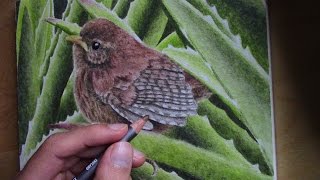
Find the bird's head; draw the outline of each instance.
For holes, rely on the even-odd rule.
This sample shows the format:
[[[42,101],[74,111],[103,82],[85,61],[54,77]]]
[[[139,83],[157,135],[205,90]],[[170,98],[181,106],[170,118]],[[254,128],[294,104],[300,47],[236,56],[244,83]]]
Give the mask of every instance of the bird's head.
[[[120,28],[111,22],[105,19],[96,19],[88,22],[84,25],[80,33],[80,36],[68,36],[67,40],[75,44],[74,51],[74,57],[75,64],[82,64],[88,66],[101,67],[105,67],[105,65],[110,65],[112,60],[112,56],[116,53],[117,47],[123,46],[121,39],[125,39],[129,38],[126,32],[125,32]]]

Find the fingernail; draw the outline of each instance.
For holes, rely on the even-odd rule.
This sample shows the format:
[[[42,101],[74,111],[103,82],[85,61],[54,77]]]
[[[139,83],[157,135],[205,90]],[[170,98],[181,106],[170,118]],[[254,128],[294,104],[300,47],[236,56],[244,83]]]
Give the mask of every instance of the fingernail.
[[[135,149],[133,149],[133,154],[135,159],[138,159],[145,158],[145,155],[141,152]]]
[[[111,153],[111,160],[114,166],[114,167],[119,168],[128,168],[132,166],[132,155],[133,151],[131,145],[127,142],[119,142],[115,144],[114,145],[114,146]]]
[[[120,130],[125,128],[128,126],[125,124],[111,124],[107,126],[113,130]]]

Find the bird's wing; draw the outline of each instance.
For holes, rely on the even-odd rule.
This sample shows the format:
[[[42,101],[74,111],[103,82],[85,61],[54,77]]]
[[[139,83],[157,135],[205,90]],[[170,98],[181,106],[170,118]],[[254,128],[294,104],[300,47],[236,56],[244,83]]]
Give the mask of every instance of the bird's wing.
[[[108,100],[108,104],[110,104],[112,108],[122,116],[129,120],[136,119],[143,116],[148,115],[150,119],[159,123],[169,125],[176,125],[181,126],[185,125],[187,116],[196,114],[197,105],[193,96],[191,87],[185,82],[185,78],[182,70],[176,65],[164,60],[162,61],[158,61],[150,62],[150,66],[141,72],[140,76],[128,87],[127,92],[123,91],[122,96],[126,96],[126,94],[134,93],[135,94],[129,97],[133,97],[133,101],[129,104],[122,103],[118,102],[120,97],[109,96]]]
[[[128,111],[125,106],[133,103],[136,97],[135,87],[130,81],[128,77],[120,77],[116,78],[116,82],[112,82],[109,74],[105,71],[92,71],[91,75],[93,84],[92,82],[93,93],[99,101],[108,106],[109,105],[121,116],[131,122],[138,120],[138,119],[142,117],[138,114]],[[143,128],[149,130],[153,129],[153,125],[151,122],[147,122]],[[112,88],[108,87],[112,86]]]

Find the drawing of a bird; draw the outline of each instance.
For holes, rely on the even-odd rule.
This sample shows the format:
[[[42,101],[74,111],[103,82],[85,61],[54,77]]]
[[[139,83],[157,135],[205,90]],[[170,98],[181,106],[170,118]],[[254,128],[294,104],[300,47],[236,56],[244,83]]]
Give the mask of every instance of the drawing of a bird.
[[[144,129],[151,130],[162,125],[171,126],[181,126],[185,125],[187,116],[196,114],[197,106],[190,82],[195,81],[191,78],[186,78],[186,74],[179,66],[174,63],[165,55],[145,46],[125,31],[106,19],[96,19],[88,22],[84,25],[79,36],[72,36],[69,40],[73,42],[73,55],[75,79],[74,93],[77,104],[83,115],[91,122],[112,123],[123,122],[128,123],[138,119],[143,116],[148,115],[151,121],[146,124]]]

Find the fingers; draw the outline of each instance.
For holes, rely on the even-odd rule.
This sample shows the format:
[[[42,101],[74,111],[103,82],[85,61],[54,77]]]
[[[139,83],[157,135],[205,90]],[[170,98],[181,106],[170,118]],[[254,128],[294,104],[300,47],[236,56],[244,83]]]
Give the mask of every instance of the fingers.
[[[79,128],[68,132],[59,134],[53,138],[52,142],[54,147],[53,150],[56,156],[63,158],[63,157],[67,157],[71,155],[74,155],[91,147],[99,146],[103,145],[110,144],[119,140],[124,136],[127,131],[127,124],[120,124],[102,125],[98,124]],[[49,146],[51,145],[49,141]]]
[[[127,131],[127,125],[123,124],[109,125],[103,125],[92,125],[75,129],[71,131],[63,133],[59,133],[52,136],[47,139],[39,149],[32,157],[28,162],[25,167],[20,173],[22,177],[30,177],[30,179],[37,177],[39,179],[51,179],[61,171],[71,167],[79,161],[78,153],[82,152],[96,146],[100,146],[110,144],[114,142],[119,141],[124,135]],[[47,172],[43,174],[38,172],[40,172]],[[42,174],[44,177],[41,177]]]
[[[95,155],[91,156],[91,158],[89,159],[83,159],[75,165],[74,166],[70,168],[70,170],[72,173],[77,175],[81,173],[88,164],[92,162],[92,157],[96,157],[98,154],[98,153]],[[140,167],[145,161],[145,155],[139,151],[135,149],[133,149],[133,153],[132,168]]]
[[[142,166],[146,159],[145,160],[145,155],[141,152],[135,149],[133,149],[133,160],[132,167],[135,168]]]
[[[120,140],[128,130],[126,125],[122,124],[112,125],[103,125],[93,125],[82,127],[63,133],[59,133],[49,137],[29,161],[25,167],[20,173],[20,178],[31,179],[37,178],[42,179],[51,179],[59,174],[60,172],[67,171],[76,173],[83,169],[87,163],[79,160],[83,158],[91,158],[104,151],[108,144],[111,144]],[[130,144],[124,142],[119,145],[112,145],[107,151],[104,156],[107,163],[103,163],[102,168],[105,169],[111,165],[111,173],[119,176],[119,178],[129,177],[131,167],[139,167],[144,163],[145,159],[144,155],[140,152],[136,150],[133,150]],[[112,169],[118,169],[118,171],[112,171]],[[120,159],[115,158],[120,156]],[[47,172],[45,173],[38,173],[40,172]],[[103,177],[104,173],[100,176]],[[124,143],[126,145],[120,145]],[[107,157],[106,154],[110,154]],[[111,159],[110,157],[116,157]],[[123,172],[125,173],[118,173]]]
[[[127,142],[119,142],[114,144],[110,147],[108,149],[101,159],[96,172],[96,176],[95,179],[102,180],[129,180],[133,161],[133,149],[131,145]]]

